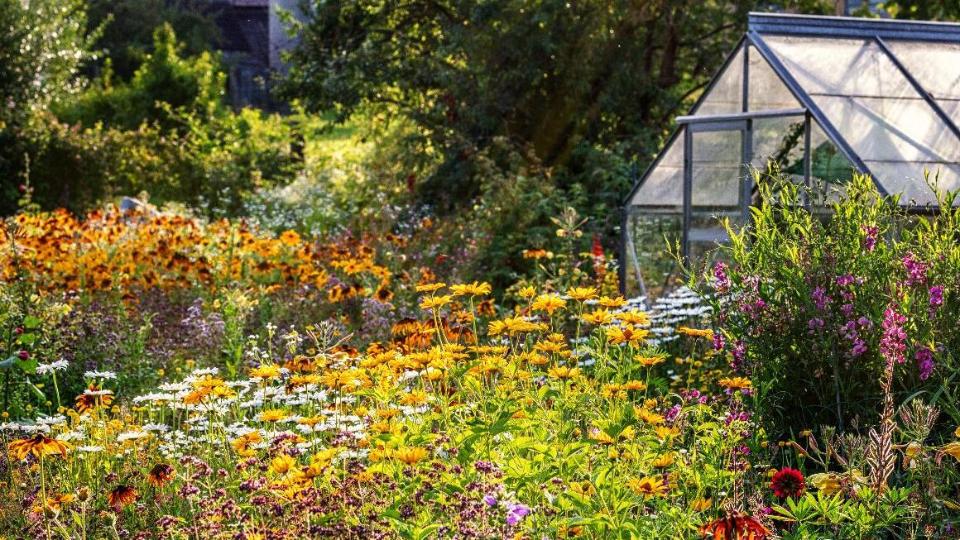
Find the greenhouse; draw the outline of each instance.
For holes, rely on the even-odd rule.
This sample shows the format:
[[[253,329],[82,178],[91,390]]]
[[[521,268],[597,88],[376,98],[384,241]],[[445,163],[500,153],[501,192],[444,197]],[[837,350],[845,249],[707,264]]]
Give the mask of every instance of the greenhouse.
[[[718,219],[744,223],[755,194],[753,171],[774,167],[791,179],[822,195],[812,204],[830,199],[857,170],[870,175],[882,194],[900,194],[900,203],[922,211],[937,206],[936,190],[951,191],[960,187],[960,24],[890,20],[751,13],[747,31],[688,115],[677,117],[677,127],[656,159],[638,181],[625,201],[623,245],[624,255],[623,286],[629,294],[655,295],[678,273],[677,255],[696,260],[727,237]],[[672,254],[664,250],[664,238],[677,247]]]

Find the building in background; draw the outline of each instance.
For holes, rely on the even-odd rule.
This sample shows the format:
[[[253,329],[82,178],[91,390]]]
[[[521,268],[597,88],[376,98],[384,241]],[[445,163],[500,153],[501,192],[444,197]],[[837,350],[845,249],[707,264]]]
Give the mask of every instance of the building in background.
[[[627,197],[623,230],[622,283],[628,294],[656,295],[680,275],[676,258],[662,250],[664,236],[691,262],[715,255],[714,247],[729,240],[718,218],[725,218],[735,225],[748,223],[751,205],[758,201],[753,171],[773,167],[798,184],[811,189],[810,206],[822,210],[844,190],[855,171],[871,175],[880,193],[900,196],[899,203],[919,212],[934,211],[940,201],[936,194],[960,189],[960,24],[847,17],[823,17],[770,13],[751,13],[746,34],[687,116],[679,116],[673,136]],[[937,183],[932,190],[926,173]]]
[[[210,9],[221,34],[218,48],[221,52],[228,72],[228,91],[231,104],[238,108],[249,106],[272,110],[280,109],[282,105],[271,99],[270,88],[273,76],[285,69],[282,59],[283,53],[296,45],[297,39],[289,35],[284,25],[282,12],[288,12],[297,18],[303,18],[299,8],[301,0],[211,0]]]

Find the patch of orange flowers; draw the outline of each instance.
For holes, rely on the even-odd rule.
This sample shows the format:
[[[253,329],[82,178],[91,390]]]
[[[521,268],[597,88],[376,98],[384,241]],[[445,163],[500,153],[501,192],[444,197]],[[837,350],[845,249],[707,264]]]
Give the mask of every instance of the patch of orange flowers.
[[[374,262],[374,250],[362,242],[346,241],[334,244],[323,244],[310,241],[291,230],[277,235],[256,229],[244,221],[222,220],[210,223],[178,214],[121,211],[112,209],[92,211],[81,219],[64,210],[40,213],[21,213],[11,219],[12,226],[0,227],[0,281],[7,281],[24,274],[42,290],[120,291],[126,298],[135,298],[135,291],[153,288],[171,289],[197,287],[216,288],[219,284],[238,283],[263,286],[267,291],[287,286],[310,285],[326,292],[333,302],[355,297],[376,295],[380,299],[390,299],[391,271]]]

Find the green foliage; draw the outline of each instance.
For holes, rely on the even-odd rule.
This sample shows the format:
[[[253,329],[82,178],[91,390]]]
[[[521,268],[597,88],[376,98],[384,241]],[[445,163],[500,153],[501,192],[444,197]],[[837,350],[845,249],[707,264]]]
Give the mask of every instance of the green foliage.
[[[630,182],[628,162],[652,155],[670,118],[698,92],[733,43],[753,2],[729,1],[701,5],[695,10],[677,2],[604,2],[442,1],[399,6],[377,0],[319,3],[305,28],[300,46],[294,52],[284,95],[300,97],[310,111],[335,111],[342,121],[358,110],[372,110],[409,119],[415,127],[400,153],[436,155],[434,163],[412,162],[399,178],[415,175],[418,197],[439,210],[467,208],[484,195],[490,155],[502,154],[505,143],[543,172],[544,189],[566,199],[560,207],[574,204],[580,193],[597,193],[589,208],[579,205],[588,215],[611,216]],[[610,233],[616,221],[603,219],[590,225]],[[542,227],[548,224],[535,211],[522,219]],[[500,175],[517,168],[510,162]],[[512,176],[510,182],[525,182]]]
[[[4,124],[15,122],[19,116],[60,101],[76,92],[80,87],[82,81],[76,77],[80,64],[90,57],[90,45],[96,34],[87,34],[86,7],[84,0],[1,0],[0,5],[0,104],[0,129],[5,129]]]
[[[183,46],[178,42],[172,26],[165,24],[154,31],[152,52],[146,55],[128,83],[113,84],[111,62],[106,63],[105,71],[92,87],[58,111],[59,118],[70,124],[79,123],[88,127],[100,122],[110,127],[133,130],[144,124],[157,124],[163,128],[183,128],[180,116],[187,114],[198,115],[202,120],[213,121],[214,117],[226,114],[223,98],[226,87],[226,75],[216,58],[208,51],[192,57],[181,56]]]
[[[25,155],[28,151],[21,138],[21,133],[32,114],[73,96],[82,86],[82,78],[78,77],[78,69],[83,62],[91,57],[90,46],[97,32],[87,33],[86,3],[82,0],[0,0],[0,105],[0,195],[0,214],[12,213],[20,196],[17,187],[29,165]]]
[[[102,52],[105,59],[109,59],[110,67],[121,80],[126,81],[130,79],[149,53],[154,49],[155,33],[157,28],[169,25],[182,40],[183,51],[186,56],[197,56],[213,47],[219,41],[219,31],[214,20],[215,12],[207,3],[199,0],[88,0],[88,28],[103,28],[94,46]],[[100,72],[105,66],[103,61],[91,67],[91,71]]]

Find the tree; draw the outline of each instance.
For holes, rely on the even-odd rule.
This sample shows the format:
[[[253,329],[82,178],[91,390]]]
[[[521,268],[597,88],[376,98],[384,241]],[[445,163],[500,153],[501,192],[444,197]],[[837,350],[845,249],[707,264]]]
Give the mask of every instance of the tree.
[[[91,57],[90,46],[95,34],[87,33],[85,4],[84,0],[0,0],[0,105],[0,121],[9,122],[28,111],[46,107],[82,89],[82,79],[77,76],[79,66]]]
[[[10,212],[19,196],[17,185],[27,167],[21,134],[26,124],[36,111],[45,109],[72,96],[83,87],[83,78],[78,76],[78,70],[82,63],[91,58],[91,44],[97,33],[87,32],[86,6],[84,0],[0,0],[0,180],[0,212]]]
[[[484,150],[494,138],[505,137],[521,148],[530,148],[546,168],[574,170],[584,163],[583,147],[617,148],[619,153],[644,160],[655,151],[672,116],[682,109],[703,87],[744,29],[746,14],[755,2],[739,0],[716,1],[558,0],[417,0],[402,2],[386,0],[318,1],[291,58],[292,66],[284,88],[286,96],[299,98],[312,111],[335,111],[341,120],[366,107],[411,119],[419,128],[419,148],[438,148],[444,163],[424,186],[431,198],[450,205],[473,198],[471,157]]]
[[[185,48],[178,39],[171,25],[164,23],[154,31],[151,52],[146,54],[128,82],[112,80],[112,71],[108,62],[104,72],[89,89],[57,111],[59,118],[71,124],[80,123],[89,127],[100,121],[108,126],[134,130],[144,123],[158,123],[165,128],[179,127],[182,123],[173,113],[191,113],[206,119],[225,112],[224,94],[226,87],[226,75],[215,54],[205,51],[193,56],[186,56],[183,52]]]
[[[214,18],[216,13],[207,2],[196,0],[88,0],[89,28],[93,29],[102,27],[102,32],[95,45],[104,52],[104,58],[110,58],[111,68],[118,79],[124,81],[129,80],[148,54],[153,50],[153,35],[156,29],[166,24],[170,26],[183,44],[183,55],[196,56],[213,48],[219,40],[220,34]],[[104,67],[103,63],[97,63],[90,72],[98,72]]]

